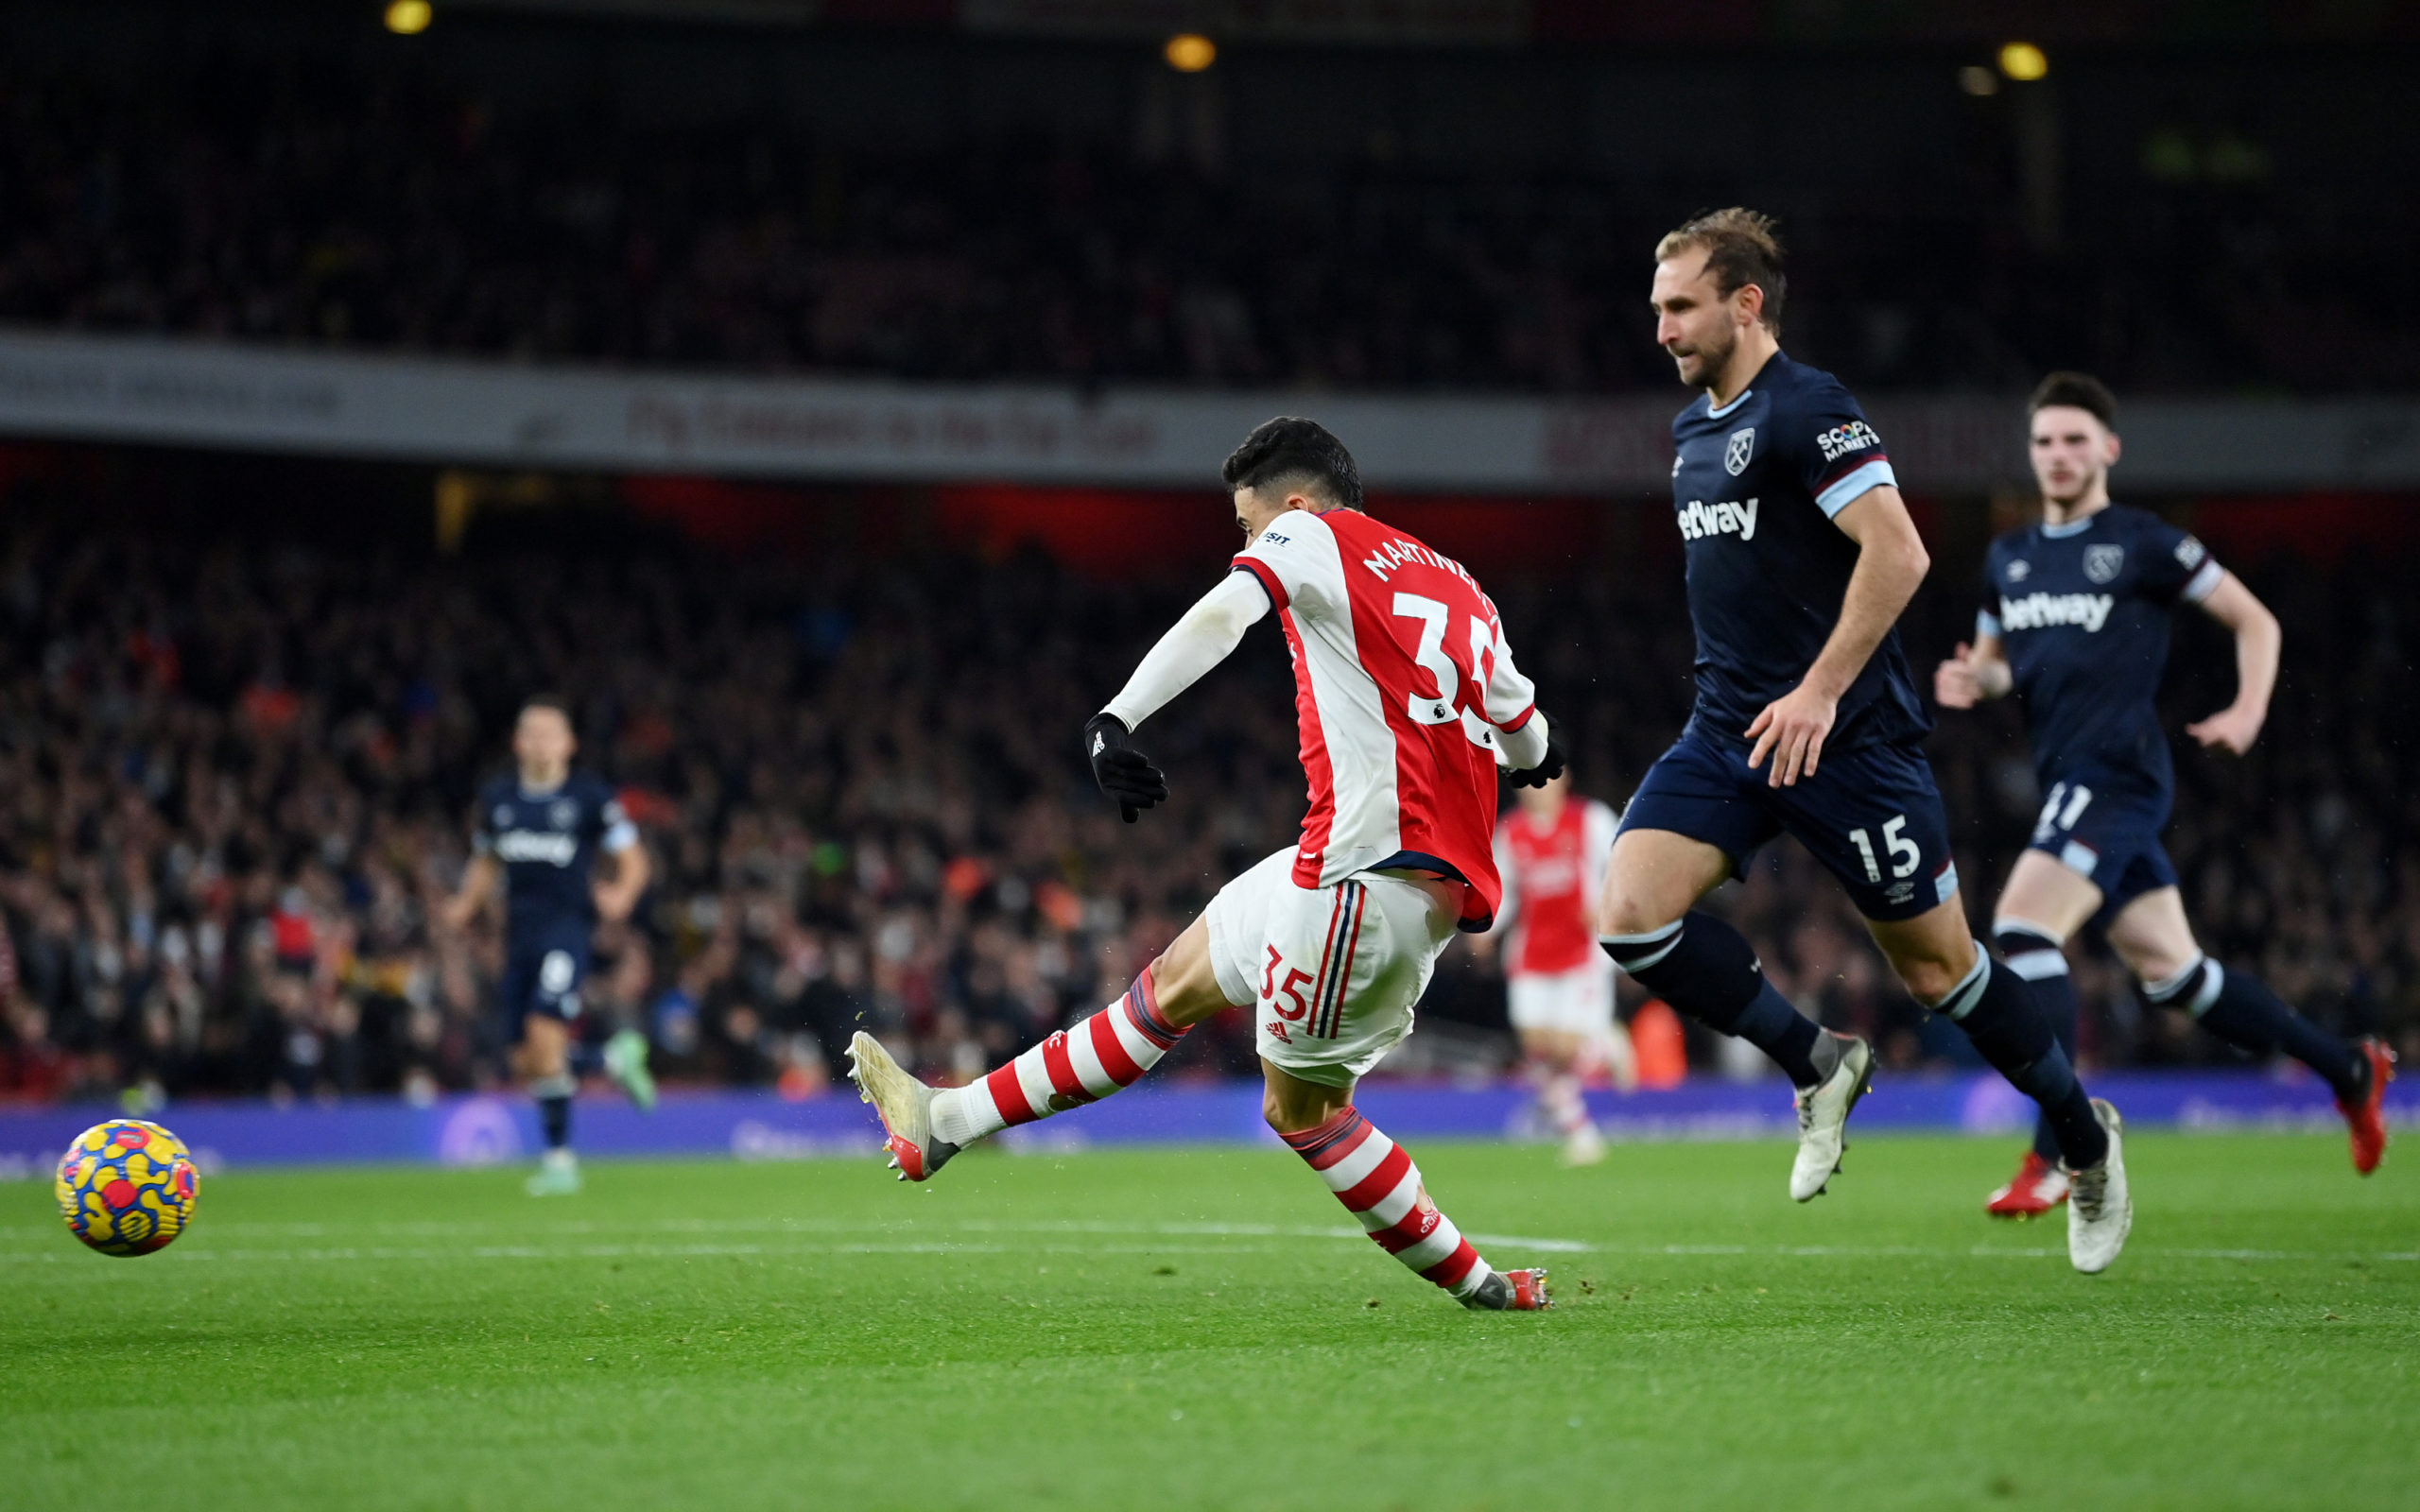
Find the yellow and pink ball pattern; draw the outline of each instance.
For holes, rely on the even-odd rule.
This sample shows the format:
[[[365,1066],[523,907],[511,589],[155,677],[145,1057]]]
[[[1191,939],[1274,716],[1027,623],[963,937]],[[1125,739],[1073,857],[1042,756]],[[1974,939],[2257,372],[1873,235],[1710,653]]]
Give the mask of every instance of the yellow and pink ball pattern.
[[[150,1254],[171,1243],[191,1221],[198,1198],[199,1174],[189,1152],[174,1133],[158,1125],[139,1120],[112,1120],[88,1128],[74,1142],[59,1165],[54,1191],[67,1227],[84,1245],[110,1256]]]

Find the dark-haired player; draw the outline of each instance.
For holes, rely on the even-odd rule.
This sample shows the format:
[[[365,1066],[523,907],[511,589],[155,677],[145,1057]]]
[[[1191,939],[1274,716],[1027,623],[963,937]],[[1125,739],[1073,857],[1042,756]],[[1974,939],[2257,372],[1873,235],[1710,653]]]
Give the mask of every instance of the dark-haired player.
[[[1838,1168],[1845,1120],[1869,1083],[1871,1050],[1863,1040],[1820,1031],[1765,979],[1751,945],[1732,925],[1692,907],[1778,833],[1791,833],[1844,885],[1893,970],[1918,1001],[1960,1024],[1986,1060],[2042,1106],[2074,1182],[2068,1249],[2078,1270],[2098,1272],[2117,1258],[2132,1217],[2116,1109],[2089,1098],[2024,982],[1973,939],[1962,910],[1942,803],[1919,743],[1929,727],[1893,627],[1929,565],[1877,434],[1839,382],[1783,354],[1776,338],[1785,290],[1780,249],[1766,217],[1736,208],[1697,217],[1658,244],[1652,295],[1660,339],[1685,383],[1705,391],[1675,420],[1674,493],[1697,645],[1697,706],[1681,738],[1652,767],[1622,817],[1598,925],[1613,960],[1675,1008],[1766,1050],[1796,1084],[1801,1136],[1789,1191],[1801,1202],[1820,1194]]]
[[[520,710],[511,745],[518,771],[490,783],[479,794],[472,861],[445,913],[454,928],[466,928],[493,894],[500,875],[505,885],[507,957],[498,1002],[516,1046],[517,1067],[539,1108],[546,1151],[528,1187],[533,1195],[568,1194],[580,1189],[579,1169],[569,1143],[574,1079],[570,1058],[596,923],[627,918],[646,888],[649,868],[637,833],[604,780],[570,767],[578,745],[565,703],[539,696]],[[643,1108],[655,1099],[643,1035],[626,1028],[609,1041],[604,1060],[609,1072]],[[610,876],[596,879],[598,852],[610,859]]]
[[[1364,512],[1357,467],[1339,439],[1312,421],[1287,418],[1256,427],[1221,470],[1246,544],[1230,574],[1163,637],[1083,734],[1098,782],[1131,822],[1167,795],[1162,775],[1133,745],[1132,730],[1229,655],[1251,626],[1276,609],[1296,673],[1302,758],[1312,801],[1300,840],[1228,884],[1120,1000],[971,1086],[937,1092],[905,1074],[870,1035],[855,1037],[852,1075],[881,1114],[903,1178],[923,1180],[971,1141],[1108,1096],[1142,1076],[1196,1022],[1236,1005],[1253,1011],[1266,1086],[1264,1116],[1379,1244],[1411,1270],[1475,1310],[1535,1310],[1547,1304],[1543,1270],[1495,1271],[1432,1202],[1410,1158],[1353,1107],[1355,1083],[1412,1029],[1412,1008],[1456,929],[1485,930],[1499,900],[1492,850],[1500,752],[1521,782],[1545,782],[1563,766],[1529,682],[1515,668],[1494,607],[1466,569]]]
[[[2152,1005],[2185,1010],[2219,1038],[2258,1056],[2284,1050],[2327,1080],[2351,1130],[2352,1163],[2364,1176],[2377,1168],[2388,1139],[2382,1099],[2393,1057],[2375,1039],[2349,1044],[2297,1014],[2247,971],[2224,969],[2199,950],[2182,905],[2177,875],[2158,838],[2171,812],[2174,771],[2154,702],[2169,646],[2169,611],[2179,601],[2197,605],[2235,635],[2238,690],[2232,705],[2186,730],[2207,748],[2241,755],[2263,726],[2282,646],[2278,622],[2239,580],[2218,564],[2197,540],[2145,511],[2111,504],[2107,477],[2120,452],[2110,391],[2087,375],[2059,372],[2043,381],[2030,402],[2030,456],[2044,501],[2044,520],[1992,543],[1976,638],[1936,670],[1936,699],[1956,710],[2014,693],[2024,709],[2045,799],[2029,850],[2020,856],[1996,908],[1995,940],[2073,1050],[2079,1005],[2063,952],[2066,941],[2087,920],[2098,920]],[[2067,1182],[2041,1129],[2015,1177],[1986,1202],[1993,1215],[2029,1217],[2067,1199]]]

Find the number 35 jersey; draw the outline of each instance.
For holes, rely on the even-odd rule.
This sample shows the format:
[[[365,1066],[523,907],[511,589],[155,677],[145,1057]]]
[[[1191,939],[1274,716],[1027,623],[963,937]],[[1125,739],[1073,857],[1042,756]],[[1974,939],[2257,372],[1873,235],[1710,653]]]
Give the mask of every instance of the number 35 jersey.
[[[1279,612],[1296,679],[1301,760],[1308,780],[1309,803],[1291,875],[1301,887],[1329,886],[1359,871],[1397,868],[1427,872],[1467,883],[1461,926],[1481,931],[1491,922],[1501,894],[1491,845],[1497,808],[1498,731],[1520,730],[1534,714],[1534,688],[1514,665],[1496,610],[1467,570],[1401,530],[1354,509],[1317,515],[1296,510],[1281,516],[1234,563],[1259,580]]]

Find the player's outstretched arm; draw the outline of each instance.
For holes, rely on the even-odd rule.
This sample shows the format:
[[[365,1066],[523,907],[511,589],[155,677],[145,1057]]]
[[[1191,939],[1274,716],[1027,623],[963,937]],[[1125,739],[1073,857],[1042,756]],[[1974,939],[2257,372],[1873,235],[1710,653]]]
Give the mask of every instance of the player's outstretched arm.
[[[445,903],[441,916],[447,926],[458,931],[468,927],[492,896],[501,868],[492,854],[483,852],[475,855],[466,868],[459,889]]]
[[[1085,726],[1085,751],[1101,790],[1120,804],[1121,816],[1129,824],[1167,797],[1166,780],[1130,738],[1142,723],[1231,654],[1251,626],[1266,615],[1271,601],[1258,580],[1244,573],[1232,573],[1192,607],[1147,654],[1122,690]]]
[[[1534,684],[1518,669],[1499,621],[1495,626],[1485,685],[1481,692],[1481,716],[1495,728],[1507,768],[1515,786],[1542,786],[1563,773],[1566,760],[1550,717],[1536,707]]]
[[[1944,708],[1962,710],[2006,696],[2013,688],[2013,673],[1997,636],[1980,632],[1972,644],[1961,642],[1952,656],[1936,667],[1935,700]]]
[[[2282,648],[2282,630],[2276,618],[2233,573],[2226,574],[2202,602],[2202,607],[2233,633],[2236,645],[2238,685],[2234,703],[2206,719],[2187,726],[2187,732],[2207,747],[2243,755],[2255,744],[2264,723],[2275,682]]]
[[[596,887],[595,898],[599,915],[606,922],[619,922],[629,918],[646,890],[651,875],[651,868],[645,847],[633,836],[625,843],[609,850],[613,870],[612,876]]]
[[[1909,603],[1929,567],[1929,557],[1895,486],[1883,484],[1867,490],[1834,515],[1834,524],[1858,544],[1859,553],[1834,631],[1799,686],[1760,712],[1744,734],[1754,742],[1749,760],[1751,769],[1772,758],[1768,776],[1772,786],[1794,785],[1801,775],[1813,776],[1837,713],[1837,705]]]

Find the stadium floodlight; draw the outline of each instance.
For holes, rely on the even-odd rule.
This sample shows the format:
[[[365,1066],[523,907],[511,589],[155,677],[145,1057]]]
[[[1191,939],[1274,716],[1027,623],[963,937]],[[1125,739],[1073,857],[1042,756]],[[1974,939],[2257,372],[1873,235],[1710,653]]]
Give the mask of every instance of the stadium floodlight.
[[[428,0],[391,0],[384,13],[384,24],[389,31],[399,35],[416,35],[425,30],[433,19],[433,9]]]
[[[2048,74],[2048,57],[2040,46],[2027,42],[2011,42],[2000,48],[1997,57],[1999,70],[2010,79],[2021,82],[2030,82],[2041,79]]]
[[[1164,57],[1170,67],[1182,73],[1200,73],[1211,67],[1216,60],[1218,49],[1214,42],[1206,36],[1196,33],[1181,33],[1169,38],[1164,47]]]

